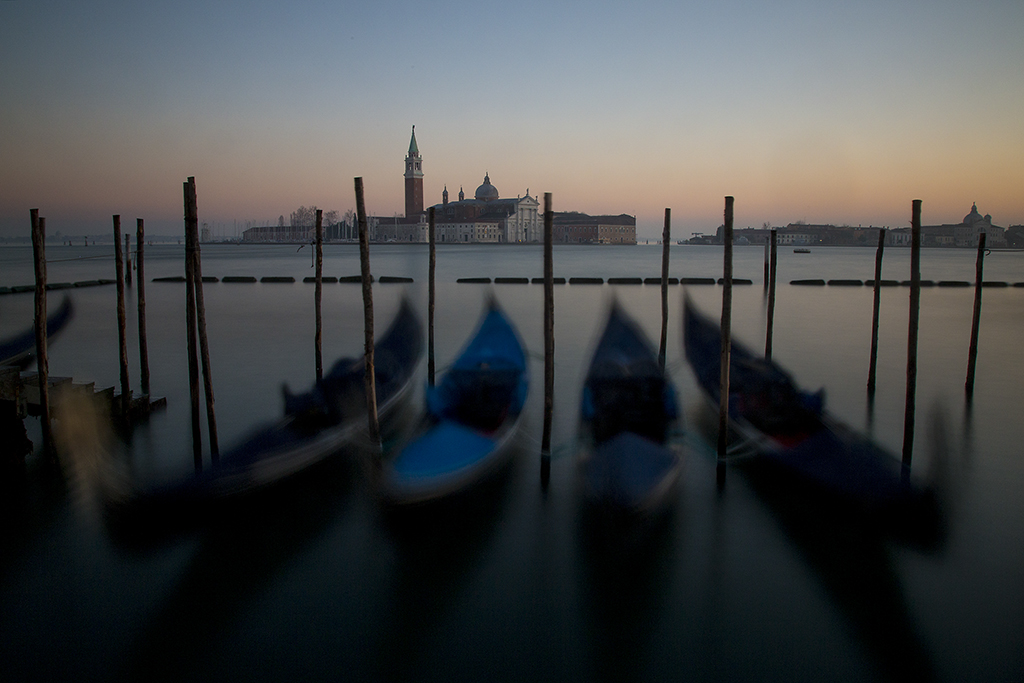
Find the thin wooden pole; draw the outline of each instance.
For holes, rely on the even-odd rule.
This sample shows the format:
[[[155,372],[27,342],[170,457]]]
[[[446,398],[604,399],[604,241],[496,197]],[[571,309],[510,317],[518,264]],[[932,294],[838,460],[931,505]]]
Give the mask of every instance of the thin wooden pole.
[[[323,258],[322,248],[323,240],[322,209],[316,209],[315,236],[315,366],[317,383],[322,381],[323,375],[322,348],[322,319],[321,315],[322,293],[322,280]]]
[[[875,262],[873,296],[873,309],[869,373],[867,387],[869,397],[873,397],[875,393],[876,383],[878,336],[878,331],[880,311],[880,285],[882,270],[882,264],[886,234],[885,228],[879,230],[879,235]]]
[[[978,250],[976,266],[976,273],[975,292],[971,338],[969,350],[968,369],[965,390],[968,402],[972,400],[975,380],[975,370],[978,348],[978,341],[982,301],[983,277],[983,269],[986,246],[986,233],[982,232],[979,236]]]
[[[768,238],[766,238],[764,253],[764,261],[763,284],[764,290],[767,294],[769,288],[770,272],[770,242]],[[771,230],[771,234],[775,234],[775,229]]]
[[[47,304],[46,290],[47,278],[45,248],[45,218],[39,217],[39,209],[31,209],[30,213],[35,275],[34,322],[40,401],[40,415],[42,431],[42,451],[48,457],[52,459],[55,455],[51,428],[48,383],[47,332],[46,328]]]
[[[143,218],[138,218],[136,238],[137,245],[136,266],[138,283],[137,300],[139,335],[141,391],[147,398],[150,394],[150,376],[148,358],[148,349],[146,319],[145,285],[144,268],[144,222]]]
[[[733,266],[732,262],[733,242],[733,212],[734,198],[728,195],[725,200],[723,238],[724,248],[722,312],[721,321],[720,374],[719,432],[718,437],[716,477],[719,485],[724,485],[726,473],[725,464],[728,442],[729,397],[731,352],[731,315]]]
[[[554,315],[553,292],[553,220],[552,193],[546,191],[544,198],[544,318],[545,373],[544,378],[544,411],[541,456],[541,486],[546,489],[549,481],[551,456],[550,451],[553,413],[554,363]]]
[[[368,426],[371,443],[376,446],[378,458],[382,456],[376,394],[374,358],[374,323],[368,235],[368,229],[364,201],[363,178],[357,176],[354,180],[359,230],[359,237],[363,303],[364,303],[365,389],[368,414]]]
[[[911,283],[908,340],[907,381],[903,448],[902,457],[902,471],[904,480],[909,478],[912,458],[915,422],[916,400],[917,354],[919,324],[920,290],[921,204],[921,200],[913,200],[912,205]]]
[[[665,368],[666,360],[668,314],[668,283],[670,236],[670,223],[671,209],[666,207],[665,212],[662,242],[663,243],[662,258],[661,287],[662,321],[659,352],[659,363],[663,372]]]
[[[125,284],[129,286],[132,284],[131,266],[130,233],[125,233],[124,237],[125,245],[125,269],[124,278]]]
[[[435,207],[431,206],[428,213],[429,219],[429,260],[428,283],[428,385],[433,387],[435,383],[434,325],[435,303],[435,281],[436,259],[435,226]]]
[[[777,263],[777,229],[771,229],[770,234],[770,262],[767,317],[766,336],[765,358],[771,361],[773,348],[774,311],[776,299]]]
[[[191,417],[191,430],[195,472],[202,471],[202,450],[199,384],[199,365],[197,347],[197,323],[195,277],[195,272],[192,265],[194,248],[192,228],[198,221],[193,177],[183,184],[185,223],[185,233],[186,325]]]
[[[124,269],[121,250],[121,238],[120,215],[113,215],[113,227],[114,235],[116,280],[118,346],[119,352],[121,400],[120,409],[122,417],[127,416],[130,408],[131,400],[131,392],[129,380],[128,356],[126,334],[126,317],[124,281]]]
[[[211,367],[206,325],[198,226],[198,217],[195,178],[190,176],[188,181],[193,220],[189,225],[193,246],[192,257],[193,281],[195,293],[199,348],[202,364],[209,438],[211,453],[211,462],[217,463],[219,456],[219,450]]]

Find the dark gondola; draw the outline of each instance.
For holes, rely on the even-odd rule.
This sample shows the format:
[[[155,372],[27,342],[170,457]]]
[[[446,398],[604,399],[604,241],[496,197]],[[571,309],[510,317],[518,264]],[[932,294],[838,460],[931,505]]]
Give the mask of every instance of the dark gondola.
[[[13,365],[23,369],[35,361],[35,332],[33,327],[11,338],[0,342],[0,365]],[[48,316],[46,327],[48,339],[52,339],[67,326],[73,316],[74,308],[70,297],[65,296],[59,308]]]

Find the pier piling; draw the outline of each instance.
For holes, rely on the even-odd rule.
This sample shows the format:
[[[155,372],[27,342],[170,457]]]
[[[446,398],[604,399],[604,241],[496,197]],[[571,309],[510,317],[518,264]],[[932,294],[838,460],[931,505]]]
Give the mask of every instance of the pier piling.
[[[967,375],[965,386],[966,397],[968,402],[972,402],[975,380],[975,369],[977,357],[980,320],[982,301],[982,290],[984,285],[983,274],[984,259],[986,248],[986,233],[982,232],[979,235],[978,251],[976,265],[976,276],[971,338],[970,342]]]
[[[124,265],[122,261],[120,215],[113,215],[113,228],[114,236],[116,281],[118,346],[119,350],[120,383],[121,395],[119,410],[122,418],[126,418],[129,412],[131,401],[131,392],[129,378],[128,358],[126,334],[126,317]]]
[[[49,408],[48,369],[46,317],[47,313],[46,287],[47,279],[45,248],[45,218],[39,217],[39,209],[30,209],[30,215],[35,273],[34,324],[40,399],[40,418],[42,430],[42,451],[49,458],[55,458]]]
[[[766,327],[766,335],[765,358],[771,361],[773,348],[773,339],[774,311],[776,299],[777,265],[777,229],[770,229],[770,262],[769,275],[767,316]]]
[[[218,438],[215,414],[215,405],[212,380],[212,373],[206,327],[206,323],[198,227],[198,215],[196,201],[196,190],[194,176],[188,179],[194,219],[188,226],[191,232],[193,281],[195,292],[199,347],[202,364],[208,428],[208,436],[211,452],[211,461],[215,463],[219,458]]]
[[[543,253],[544,285],[544,343],[545,353],[544,380],[544,409],[541,451],[541,487],[546,490],[549,482],[551,455],[550,451],[553,411],[554,367],[554,315],[553,292],[553,255],[552,251],[553,233],[553,220],[552,193],[546,192],[544,196],[544,249]]]
[[[186,329],[190,398],[191,431],[195,472],[202,472],[202,447],[200,413],[198,356],[195,272],[192,266],[193,250],[191,226],[198,222],[194,181],[191,177],[183,184],[186,246],[184,259],[186,288]]]
[[[322,316],[321,318],[323,255],[322,251],[323,237],[322,210],[317,208],[315,223],[315,354],[315,366],[316,382],[321,382],[323,378],[322,345]]]
[[[669,263],[670,231],[670,223],[671,209],[666,207],[664,222],[662,242],[663,246],[662,255],[661,288],[662,322],[659,352],[659,361],[662,371],[664,371],[666,362],[667,329],[668,319],[668,285]]]
[[[729,391],[730,383],[732,278],[733,272],[732,258],[733,254],[733,224],[734,198],[726,195],[725,200],[723,238],[724,248],[723,279],[723,291],[721,325],[719,429],[718,435],[716,477],[719,487],[724,486],[726,475],[725,460],[728,444]]]
[[[126,232],[124,236],[125,246],[125,268],[124,281],[127,286],[131,286],[132,282],[132,277],[131,273],[132,267],[132,263],[130,247],[130,234]]]
[[[382,453],[375,384],[374,349],[374,322],[371,277],[369,258],[368,228],[364,200],[363,177],[355,177],[354,184],[356,199],[359,236],[362,291],[364,307],[365,387],[368,415],[368,426],[371,442],[376,449],[379,466]]]
[[[435,382],[434,328],[435,300],[436,251],[435,234],[435,207],[431,206],[428,213],[429,227],[429,233],[428,237],[429,245],[428,290],[428,386],[434,386]]]
[[[878,343],[878,330],[880,310],[880,292],[882,268],[882,263],[886,233],[885,228],[879,230],[879,235],[876,253],[873,286],[873,309],[869,373],[867,387],[869,398],[873,398],[875,393]]]
[[[148,358],[148,349],[146,319],[145,283],[144,268],[144,222],[143,218],[137,218],[137,224],[136,241],[137,245],[136,264],[138,279],[137,301],[139,336],[140,366],[141,390],[146,399],[148,409],[150,390],[150,376]]]
[[[920,274],[921,222],[921,200],[913,200],[912,205],[911,240],[911,269],[908,344],[907,377],[904,432],[902,459],[902,475],[905,480],[909,479],[912,458],[915,422],[918,337],[919,327],[920,292],[921,281]]]

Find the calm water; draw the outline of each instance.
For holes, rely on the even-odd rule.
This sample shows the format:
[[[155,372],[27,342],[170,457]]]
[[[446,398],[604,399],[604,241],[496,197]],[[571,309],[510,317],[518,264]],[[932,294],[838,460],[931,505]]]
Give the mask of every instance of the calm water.
[[[130,457],[140,479],[172,479],[190,468],[183,284],[146,282],[152,393],[168,398],[168,407],[123,443],[66,464],[66,480],[48,476],[32,457],[26,482],[8,498],[0,558],[0,676],[3,680],[88,679],[350,679],[773,680],[1021,680],[1024,665],[1024,463],[1022,459],[1024,288],[985,289],[974,410],[965,410],[963,393],[974,289],[923,289],[914,477],[949,472],[949,533],[941,547],[924,550],[790,504],[734,469],[722,494],[715,490],[714,457],[694,380],[683,358],[679,320],[684,287],[670,287],[669,366],[686,406],[685,473],[672,514],[662,527],[593,541],[580,518],[573,455],[581,378],[611,298],[617,295],[656,341],[660,332],[659,286],[555,286],[556,377],[552,477],[546,495],[538,483],[543,377],[542,286],[456,284],[457,277],[542,275],[541,248],[450,246],[438,249],[437,363],[442,370],[471,333],[488,292],[496,293],[534,356],[524,444],[510,471],[469,505],[404,519],[382,514],[359,458],[343,456],[274,495],[185,521],[172,533],[124,536],[107,524],[97,503],[89,457]],[[870,288],[790,287],[792,278],[872,278],[875,249],[823,248],[802,255],[781,249],[773,355],[807,388],[825,387],[831,411],[898,454],[902,448],[909,289],[882,289],[878,393],[873,412],[865,398],[872,304]],[[205,245],[204,275],[292,275],[297,284],[206,284],[205,295],[221,446],[281,412],[280,385],[302,390],[312,384],[314,313],[310,247]],[[107,387],[119,382],[114,288],[72,289],[77,317],[50,349],[50,372]],[[658,276],[662,250],[653,246],[555,248],[555,276]],[[426,311],[427,246],[384,246],[371,250],[373,274],[412,276],[415,285],[375,284],[376,324],[384,327],[406,293]],[[324,285],[324,364],[362,349],[362,316],[359,284]],[[757,284],[734,288],[733,334],[756,349],[764,346],[763,250],[736,249],[735,274]],[[112,247],[48,247],[50,282],[113,278]],[[924,250],[922,278],[974,281],[972,250]],[[673,246],[671,276],[720,277],[721,248]],[[32,283],[31,248],[0,249],[0,286]],[[0,296],[0,337],[31,324],[32,295]],[[182,273],[181,246],[147,246],[146,279]],[[986,280],[1024,281],[1024,253],[993,252],[986,260]],[[354,275],[360,271],[355,245],[325,247],[325,275]],[[888,249],[883,278],[909,279],[909,249]],[[720,313],[721,287],[684,288],[703,311]],[[134,288],[129,290],[131,384],[139,391]],[[29,435],[38,442],[38,424],[28,419]]]

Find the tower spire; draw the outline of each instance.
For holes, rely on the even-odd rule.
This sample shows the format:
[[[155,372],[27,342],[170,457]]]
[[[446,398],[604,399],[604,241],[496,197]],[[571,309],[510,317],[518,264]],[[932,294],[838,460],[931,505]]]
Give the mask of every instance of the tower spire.
[[[423,211],[423,179],[422,162],[415,136],[415,126],[413,126],[409,148],[405,163],[405,214],[407,219],[418,218]]]

